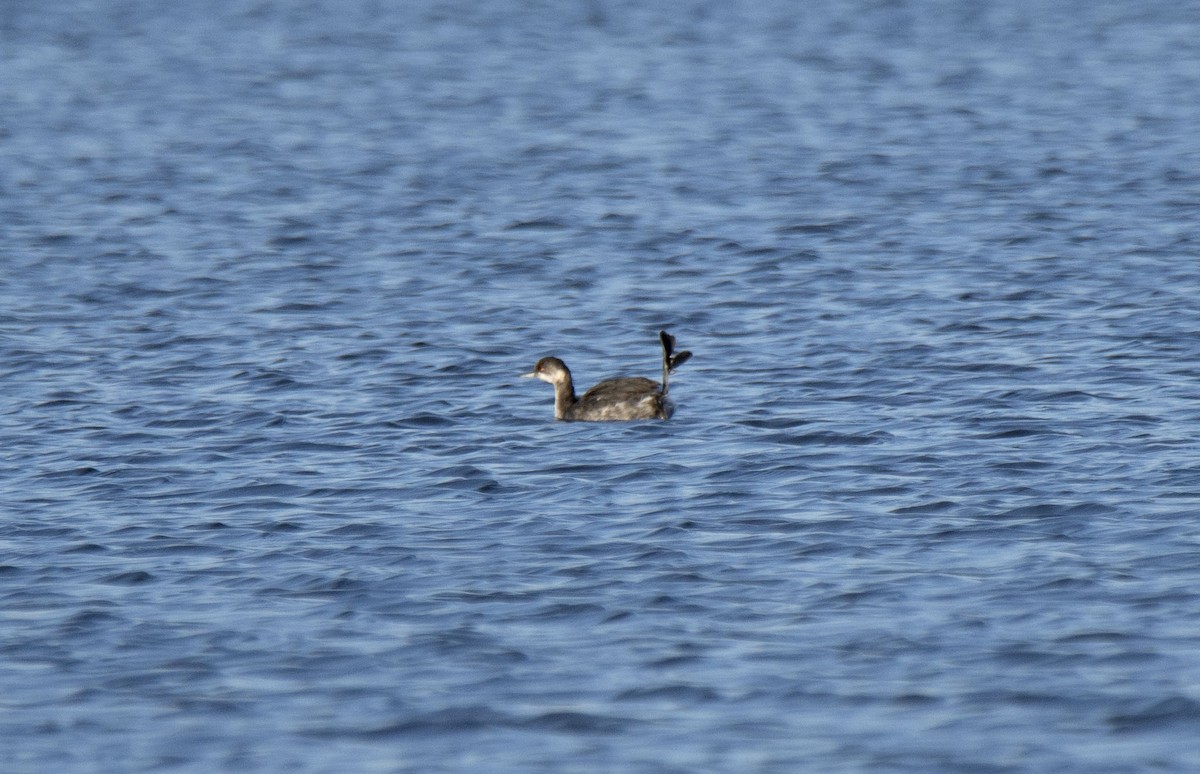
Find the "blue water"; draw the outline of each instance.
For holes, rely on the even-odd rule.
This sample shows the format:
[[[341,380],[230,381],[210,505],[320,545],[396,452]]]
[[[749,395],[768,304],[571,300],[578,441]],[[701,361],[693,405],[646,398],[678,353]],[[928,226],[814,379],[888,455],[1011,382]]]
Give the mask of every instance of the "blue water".
[[[612,2],[59,2],[9,1],[0,6],[0,764],[2,772],[1192,772],[1200,770],[1200,100],[1200,8],[1183,2]],[[565,358],[582,387],[616,373],[656,376],[660,327],[696,354],[671,382],[678,412],[669,423],[555,424],[549,386],[516,378],[545,354]]]

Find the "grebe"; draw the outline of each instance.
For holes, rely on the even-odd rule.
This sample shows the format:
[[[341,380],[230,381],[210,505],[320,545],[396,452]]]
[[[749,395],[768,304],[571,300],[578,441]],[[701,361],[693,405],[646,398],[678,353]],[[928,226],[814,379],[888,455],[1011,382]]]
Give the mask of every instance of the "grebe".
[[[674,408],[667,398],[669,374],[693,356],[690,350],[674,353],[675,337],[661,330],[659,336],[663,352],[663,380],[661,384],[643,377],[619,377],[601,381],[577,398],[574,389],[571,373],[563,361],[555,357],[544,357],[537,362],[532,372],[521,375],[526,378],[538,378],[555,386],[555,419],[560,420],[589,421],[615,421],[669,418]]]

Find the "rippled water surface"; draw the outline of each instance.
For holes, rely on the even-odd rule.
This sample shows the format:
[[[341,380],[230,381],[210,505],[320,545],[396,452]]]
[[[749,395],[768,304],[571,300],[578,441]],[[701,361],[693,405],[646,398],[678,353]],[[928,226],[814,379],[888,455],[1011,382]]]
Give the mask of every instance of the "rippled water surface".
[[[2,771],[1192,772],[1200,769],[1200,219],[1200,10],[1174,2],[607,2],[11,2],[0,5],[0,762]],[[657,375],[660,327],[696,354],[671,383],[678,410],[670,423],[556,424],[548,385],[515,378],[545,354],[565,358],[582,386],[616,373]]]

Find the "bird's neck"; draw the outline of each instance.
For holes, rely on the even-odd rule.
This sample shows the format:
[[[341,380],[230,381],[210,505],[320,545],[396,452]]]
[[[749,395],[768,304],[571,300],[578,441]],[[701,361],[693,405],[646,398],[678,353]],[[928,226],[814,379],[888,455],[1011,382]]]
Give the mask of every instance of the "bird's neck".
[[[575,403],[577,399],[575,394],[572,378],[568,375],[564,380],[555,383],[555,415],[557,419],[564,419],[566,414]]]

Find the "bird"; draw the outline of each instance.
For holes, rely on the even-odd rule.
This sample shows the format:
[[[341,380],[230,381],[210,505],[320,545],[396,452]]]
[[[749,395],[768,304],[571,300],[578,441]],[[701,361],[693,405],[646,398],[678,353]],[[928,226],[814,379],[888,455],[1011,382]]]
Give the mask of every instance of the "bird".
[[[618,421],[660,419],[668,419],[673,412],[673,405],[668,399],[668,377],[674,370],[692,357],[691,351],[674,352],[676,338],[663,329],[659,334],[662,351],[663,378],[661,384],[645,377],[619,377],[602,380],[579,397],[576,396],[571,373],[565,362],[556,357],[544,357],[537,361],[532,372],[520,375],[525,378],[536,378],[551,384],[555,387],[555,419],[569,421]]]

